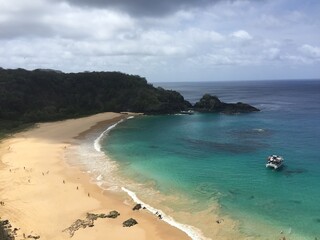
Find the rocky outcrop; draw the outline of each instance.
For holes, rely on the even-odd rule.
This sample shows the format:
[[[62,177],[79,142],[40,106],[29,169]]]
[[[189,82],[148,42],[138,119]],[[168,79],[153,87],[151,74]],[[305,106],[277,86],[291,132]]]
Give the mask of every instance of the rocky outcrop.
[[[228,114],[245,113],[260,111],[260,110],[248,104],[240,102],[236,103],[225,103],[219,100],[218,96],[213,96],[209,94],[205,94],[194,106],[194,110],[196,111],[203,112],[209,112],[224,113]]]
[[[120,214],[120,213],[116,211],[112,211],[108,214],[99,214],[87,213],[86,219],[82,220],[81,219],[77,219],[71,226],[63,230],[63,232],[68,232],[71,238],[73,236],[75,232],[81,228],[92,227],[94,226],[94,221],[98,219],[99,218],[115,218],[119,216]]]
[[[104,217],[111,218],[117,218],[120,214],[120,213],[114,210],[115,211],[112,211],[107,215]]]
[[[140,204],[136,204],[133,208],[132,210],[140,210],[142,207],[142,205]]]
[[[132,218],[129,219],[123,222],[123,227],[130,227],[135,225],[139,223],[134,219]]]
[[[18,229],[16,228],[12,229],[12,225],[10,224],[9,220],[0,220],[0,239],[3,240],[14,240],[16,236],[16,232]]]
[[[38,235],[28,235],[27,238],[30,239],[34,239],[35,240],[40,239],[40,236]]]

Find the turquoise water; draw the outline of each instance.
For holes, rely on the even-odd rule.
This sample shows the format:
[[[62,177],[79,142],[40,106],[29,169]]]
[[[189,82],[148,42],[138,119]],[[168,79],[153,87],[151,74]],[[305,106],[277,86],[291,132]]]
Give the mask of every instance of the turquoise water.
[[[194,201],[192,206],[185,206],[187,211],[200,211],[217,201],[221,207],[221,212],[241,221],[241,231],[249,235],[258,235],[255,224],[259,222],[277,226],[295,239],[301,239],[296,235],[303,235],[303,239],[314,239],[320,236],[320,158],[319,154],[320,144],[319,140],[320,134],[320,81],[282,82],[200,83],[163,84],[164,87],[180,90],[187,100],[193,101],[204,93],[203,89],[210,93],[216,94],[224,101],[244,101],[263,110],[257,113],[235,115],[209,114],[154,116],[144,116],[129,120],[119,125],[109,133],[109,137],[104,140],[103,149],[121,165],[122,174],[128,176],[141,184],[152,182],[156,189],[165,195],[183,194]],[[265,168],[265,158],[271,154],[279,154],[285,158],[285,165],[279,172]]]

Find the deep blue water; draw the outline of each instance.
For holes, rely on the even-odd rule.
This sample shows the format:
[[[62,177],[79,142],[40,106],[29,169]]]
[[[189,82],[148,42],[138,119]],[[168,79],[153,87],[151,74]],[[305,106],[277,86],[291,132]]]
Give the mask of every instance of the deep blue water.
[[[179,91],[188,100],[194,104],[205,92],[216,95],[224,102],[245,102],[261,109],[262,112],[236,115],[208,114],[153,116],[144,116],[127,121],[110,132],[104,143],[104,150],[121,165],[122,173],[140,183],[151,182],[165,196],[181,192],[197,203],[188,207],[194,211],[204,209],[213,202],[218,202],[221,206],[221,212],[240,220],[243,233],[256,235],[254,222],[278,226],[289,234],[303,235],[305,239],[320,238],[320,94],[320,81],[253,81],[249,82],[174,83],[157,83],[158,86]],[[285,165],[279,172],[264,168],[266,157],[271,154],[279,154],[285,158]]]

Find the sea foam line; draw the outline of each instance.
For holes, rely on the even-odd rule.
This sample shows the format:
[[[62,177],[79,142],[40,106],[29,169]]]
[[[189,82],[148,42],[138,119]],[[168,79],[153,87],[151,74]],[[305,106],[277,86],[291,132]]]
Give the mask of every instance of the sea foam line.
[[[110,126],[104,131],[100,134],[98,138],[94,140],[94,147],[96,151],[101,152],[101,145],[100,143],[103,138],[107,132],[108,132],[115,127],[120,123],[121,123],[125,120],[122,119],[121,120],[114,124]],[[134,117],[132,116],[133,117],[129,117],[126,119],[130,119]]]
[[[194,240],[209,240],[209,238],[204,237],[200,230],[192,226],[180,223],[176,221],[170,216],[166,214],[162,211],[155,208],[145,203],[138,198],[135,193],[123,187],[120,188],[129,195],[135,203],[139,203],[143,205],[148,211],[154,214],[161,215],[163,221],[164,221],[170,225],[175,227],[184,232],[191,238]]]

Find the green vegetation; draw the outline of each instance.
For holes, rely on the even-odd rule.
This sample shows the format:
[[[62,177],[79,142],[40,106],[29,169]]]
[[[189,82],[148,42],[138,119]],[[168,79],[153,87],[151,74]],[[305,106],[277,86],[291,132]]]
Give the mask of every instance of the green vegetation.
[[[69,118],[79,117],[108,111],[119,112],[125,111],[138,112],[142,112],[148,114],[160,114],[173,113],[188,109],[191,105],[177,92],[154,87],[150,84],[142,77],[115,72],[96,72],[66,73],[50,70],[40,70],[28,71],[23,69],[7,70],[0,68],[0,135],[10,130],[18,128],[26,124],[43,121],[51,121]]]

